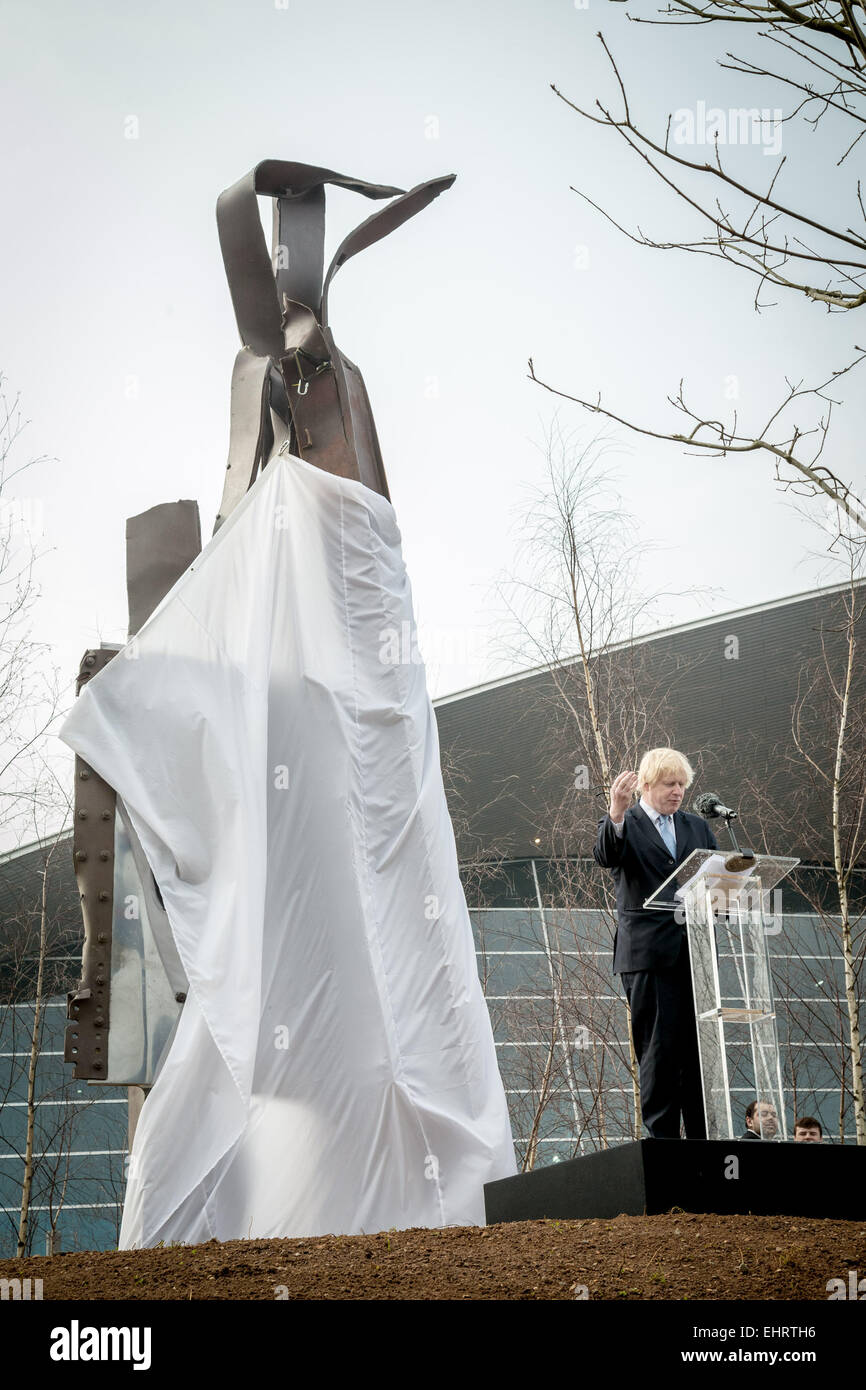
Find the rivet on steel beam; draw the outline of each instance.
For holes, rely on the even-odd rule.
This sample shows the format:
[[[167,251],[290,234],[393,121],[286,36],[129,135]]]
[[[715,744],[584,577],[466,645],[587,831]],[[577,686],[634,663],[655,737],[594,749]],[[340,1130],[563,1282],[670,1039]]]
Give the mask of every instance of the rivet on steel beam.
[[[98,896],[98,900],[102,902],[110,900],[110,894],[104,890],[99,892]]]
[[[104,850],[100,852],[99,857],[101,861],[106,862],[110,858],[110,854],[108,850]]]
[[[78,862],[85,862],[88,857],[86,850],[81,849],[76,851],[75,857]]]
[[[94,666],[96,659],[95,655],[91,654],[86,656],[84,660],[84,664],[88,666]]]
[[[90,771],[81,769],[79,773],[79,778],[82,780],[87,780],[90,776]]]
[[[180,991],[175,993],[175,998],[176,1002],[180,1003],[184,1003],[187,997],[186,993]]]
[[[103,821],[110,820],[112,815],[111,811],[105,810],[101,813],[101,818]]]
[[[96,940],[100,943],[104,943],[107,941],[107,937],[106,933],[99,933]]]
[[[88,812],[82,809],[78,811],[78,818],[83,820],[88,818]]]
[[[99,1061],[93,1061],[93,1070],[102,1070],[102,1063]]]

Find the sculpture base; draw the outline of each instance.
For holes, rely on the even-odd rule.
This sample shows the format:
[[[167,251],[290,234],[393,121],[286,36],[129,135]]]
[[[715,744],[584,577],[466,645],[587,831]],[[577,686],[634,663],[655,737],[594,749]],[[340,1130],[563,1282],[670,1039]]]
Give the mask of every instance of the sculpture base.
[[[548,1218],[577,1219],[665,1213],[675,1206],[692,1213],[786,1215],[866,1220],[866,1147],[748,1141],[694,1141],[645,1139],[572,1159],[484,1185],[487,1224]]]

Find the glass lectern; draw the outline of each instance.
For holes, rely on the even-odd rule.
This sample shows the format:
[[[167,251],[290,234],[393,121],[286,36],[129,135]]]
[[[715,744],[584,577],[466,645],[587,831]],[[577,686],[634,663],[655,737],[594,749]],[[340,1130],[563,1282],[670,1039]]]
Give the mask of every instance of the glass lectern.
[[[646,909],[674,911],[687,929],[707,1133],[707,1139],[735,1138],[731,1106],[732,1059],[745,1050],[750,1057],[755,1099],[772,1102],[780,1119],[776,1138],[787,1139],[777,1030],[767,937],[780,930],[779,914],[769,896],[800,860],[796,859],[696,849],[643,904]]]

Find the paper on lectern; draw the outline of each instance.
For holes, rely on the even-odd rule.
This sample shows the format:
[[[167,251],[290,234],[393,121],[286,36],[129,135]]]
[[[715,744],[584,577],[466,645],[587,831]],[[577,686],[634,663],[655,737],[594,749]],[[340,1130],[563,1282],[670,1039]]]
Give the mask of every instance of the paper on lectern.
[[[683,899],[688,890],[703,878],[709,880],[711,889],[727,892],[738,892],[755,873],[754,865],[740,871],[728,869],[726,865],[726,854],[714,853],[704,860],[693,874],[674,891],[675,899]]]
[[[122,1249],[156,1243],[484,1223],[483,1184],[516,1172],[510,1125],[442,785],[436,724],[421,664],[391,659],[403,624],[414,619],[392,504],[354,480],[335,477],[293,456],[274,457],[246,496],[133,640],[82,691],[60,734],[122,797],[161,892],[190,988],[173,1044],[141,1113],[133,1147],[120,1242]]]

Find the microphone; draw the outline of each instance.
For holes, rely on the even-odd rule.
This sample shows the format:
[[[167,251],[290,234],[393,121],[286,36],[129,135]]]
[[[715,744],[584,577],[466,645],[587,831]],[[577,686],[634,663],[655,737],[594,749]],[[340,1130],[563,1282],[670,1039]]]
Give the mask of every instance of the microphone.
[[[721,817],[729,821],[738,817],[738,812],[725,806],[716,793],[706,793],[696,798],[693,804],[693,811],[707,819],[712,819]]]

